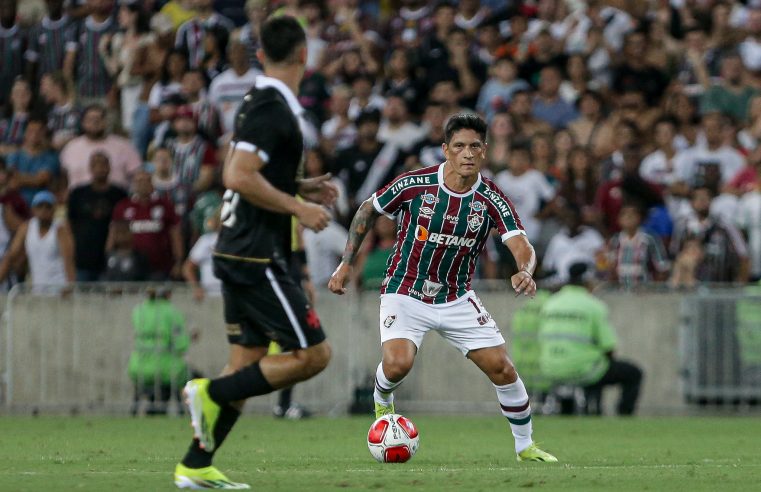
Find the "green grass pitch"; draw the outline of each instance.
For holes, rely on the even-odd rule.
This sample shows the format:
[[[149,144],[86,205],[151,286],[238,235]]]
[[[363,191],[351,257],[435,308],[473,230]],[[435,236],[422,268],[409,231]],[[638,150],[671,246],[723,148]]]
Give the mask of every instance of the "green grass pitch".
[[[621,491],[704,491],[759,490],[761,482],[761,427],[758,419],[713,417],[695,418],[534,418],[535,439],[561,459],[559,464],[516,463],[508,424],[500,417],[436,417],[409,415],[421,430],[421,448],[408,464],[378,464],[370,457],[365,440],[371,418],[318,418],[302,421],[281,421],[262,416],[244,416],[219,453],[215,462],[232,480],[249,482],[258,491],[380,490],[454,491],[536,490]],[[0,416],[0,491],[150,491],[173,490],[172,469],[185,450],[192,432],[186,418],[114,418],[14,417]]]

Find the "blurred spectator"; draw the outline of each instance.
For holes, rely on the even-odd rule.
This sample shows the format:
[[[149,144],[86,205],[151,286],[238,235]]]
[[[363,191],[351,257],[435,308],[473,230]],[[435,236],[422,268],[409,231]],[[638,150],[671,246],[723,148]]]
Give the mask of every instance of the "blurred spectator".
[[[444,112],[447,117],[457,113],[473,111],[460,105],[460,89],[459,82],[455,79],[450,78],[437,81],[432,88],[429,95],[429,100],[437,102],[444,106]]]
[[[108,155],[97,150],[90,157],[89,164],[91,181],[75,188],[69,193],[67,208],[68,219],[72,229],[75,245],[75,260],[77,280],[87,282],[98,281],[106,266],[106,245],[113,211],[117,203],[127,197],[125,190],[109,183],[110,164]]]
[[[79,129],[81,114],[74,101],[74,96],[71,83],[64,77],[62,72],[57,72],[44,74],[41,79],[40,88],[40,93],[44,100],[49,106],[47,117],[47,124],[51,137],[51,147],[58,152],[72,139],[76,137]]]
[[[106,268],[101,280],[109,282],[126,282],[145,281],[152,278],[149,260],[146,255],[136,250],[134,244],[133,235],[130,229],[130,222],[126,220],[114,220],[110,225],[108,242],[109,244],[105,262]]]
[[[615,52],[621,50],[627,33],[631,31],[634,19],[626,12],[608,5],[599,0],[588,0],[585,7],[580,9],[569,17],[571,25],[569,34],[566,39],[566,51],[571,52],[577,52],[583,50],[585,46],[585,41],[592,37],[593,31],[597,29],[608,50]]]
[[[613,128],[612,140],[607,146],[606,157],[599,163],[599,169],[600,179],[604,181],[620,178],[624,164],[624,154],[626,150],[640,145],[641,139],[640,131],[635,123],[629,119],[618,119]]]
[[[13,82],[10,91],[10,104],[6,106],[2,119],[0,119],[0,155],[7,155],[18,149],[22,144],[27,123],[31,117],[32,111],[35,107],[34,101],[35,101],[33,89],[27,80],[19,78]]]
[[[380,116],[377,111],[372,111],[361,114],[356,121],[358,132],[357,144],[337,154],[334,165],[335,173],[344,183],[349,197],[350,207],[354,209],[384,183],[388,182],[399,173],[403,166],[403,155],[393,143],[381,144],[378,139],[378,132],[380,124]]]
[[[152,181],[155,192],[159,198],[166,200],[174,205],[175,214],[179,217],[184,217],[190,210],[193,196],[192,189],[192,184],[187,184],[182,182],[174,165],[171,150],[167,147],[160,146],[152,150],[151,155],[150,165],[152,165]]]
[[[401,49],[397,49],[391,52],[391,53],[385,68],[385,77],[383,82],[382,91],[383,94],[395,94],[403,98],[411,114],[419,114],[422,108],[420,102],[424,99],[423,95],[423,91],[418,81],[414,76],[414,68],[408,51]]]
[[[537,133],[530,141],[530,165],[541,174],[545,179],[553,173],[554,160],[553,151],[553,143],[551,134],[541,133]]]
[[[613,139],[612,135],[613,131],[612,125],[607,121],[603,113],[603,106],[604,102],[602,96],[596,92],[589,90],[581,94],[577,105],[579,112],[577,118],[569,123],[568,128],[573,135],[577,144],[587,147],[592,151],[593,155],[602,156],[609,150],[608,147]]]
[[[165,200],[155,197],[150,173],[140,170],[133,177],[132,196],[123,200],[116,205],[113,214],[113,222],[127,221],[133,238],[135,251],[144,255],[148,258],[150,266],[150,279],[155,280],[165,280],[169,278],[180,278],[182,263],[184,257],[183,244],[179,221],[174,211],[174,206]],[[112,231],[107,248],[110,252],[114,247],[114,240]]]
[[[198,196],[195,200],[187,218],[189,219],[191,230],[191,242],[206,232],[208,232],[208,226],[209,220],[223,204],[222,194],[222,190],[213,189]]]
[[[755,280],[761,279],[761,193],[757,184],[755,189],[744,194],[740,200],[738,214],[736,222],[737,226],[743,231],[747,240],[750,259],[750,277]]]
[[[748,254],[746,244],[738,230],[731,224],[724,223],[710,216],[711,201],[714,195],[710,188],[703,186],[692,190],[690,208],[690,214],[678,220],[675,225],[670,247],[677,264],[683,263],[688,257],[695,268],[694,277],[700,282],[746,282],[749,274]],[[695,252],[696,248],[703,251],[699,256]],[[696,240],[696,245],[690,242]]]
[[[471,40],[467,32],[460,28],[455,28],[449,31],[446,41],[446,50],[447,56],[437,59],[434,64],[427,69],[427,87],[432,88],[439,80],[457,80],[460,87],[460,101],[463,105],[473,108],[476,102],[481,85],[486,77],[486,68],[479,59],[469,53]]]
[[[514,93],[511,103],[508,109],[514,120],[516,128],[523,137],[529,139],[538,133],[552,133],[553,130],[550,124],[535,117],[532,112],[532,96],[530,92],[518,90]]]
[[[77,37],[77,23],[64,12],[64,0],[46,0],[47,13],[30,31],[29,44],[25,57],[32,66],[28,71],[34,71],[36,75],[35,79],[39,80],[41,76],[63,70],[66,53],[76,49]]]
[[[203,66],[206,47],[206,37],[213,36],[221,53],[225,52],[230,35],[235,26],[231,21],[213,10],[213,0],[196,0],[193,4],[196,15],[181,25],[177,31],[176,42],[176,47],[187,54],[190,68],[197,68]]]
[[[566,63],[566,55],[556,50],[556,44],[548,30],[542,30],[537,35],[531,44],[531,48],[527,57],[520,65],[519,74],[520,78],[530,83],[533,87],[538,87],[539,83],[540,74],[544,68],[551,66],[558,67],[564,67]]]
[[[487,154],[487,158],[488,170],[494,175],[506,169],[509,157],[512,142],[519,137],[519,130],[516,126],[515,120],[513,116],[506,112],[499,112],[494,115],[488,127],[487,138],[488,145],[486,150]]]
[[[540,171],[531,168],[531,156],[529,148],[524,144],[515,144],[511,150],[508,169],[497,174],[495,181],[499,187],[511,200],[527,234],[530,242],[536,243],[541,231],[541,220],[538,215],[544,207],[548,206],[555,196],[555,190]]]
[[[530,85],[523,80],[517,78],[517,67],[515,62],[511,58],[505,57],[501,57],[494,62],[489,71],[490,77],[481,88],[476,107],[477,110],[485,116],[487,123],[489,123],[497,112],[505,110],[509,107],[513,94],[519,90],[530,90]]]
[[[559,183],[563,180],[567,172],[569,159],[571,150],[576,146],[576,140],[574,135],[569,129],[562,129],[555,133],[553,144],[553,161],[546,174],[555,187],[559,187]]]
[[[189,254],[183,265],[183,277],[191,286],[193,293],[193,298],[197,301],[202,301],[206,295],[220,296],[221,292],[221,282],[215,275],[213,271],[212,258],[221,225],[219,218],[219,210],[207,220],[206,232],[200,236],[191,249]]]
[[[748,116],[746,123],[738,133],[737,138],[740,148],[746,152],[750,152],[758,147],[761,136],[761,95],[756,95],[749,101]]]
[[[150,111],[150,122],[156,126],[163,121],[170,121],[173,117],[175,107],[164,105],[172,96],[180,94],[182,87],[182,80],[184,75],[188,68],[188,60],[186,55],[182,52],[178,50],[172,50],[167,53],[164,62],[160,78],[152,87],[148,99],[148,107]]]
[[[67,52],[64,64],[64,71],[69,79],[76,81],[77,85],[78,102],[83,106],[94,104],[107,104],[106,98],[111,93],[114,77],[108,72],[103,57],[106,48],[111,41],[118,28],[113,18],[114,0],[88,0],[89,14],[82,23],[76,45],[76,49]]]
[[[685,31],[684,36],[684,47],[685,55],[676,68],[676,78],[680,83],[684,85],[684,93],[689,96],[700,96],[711,85],[709,67],[714,64],[716,55],[715,51],[710,49],[708,45],[706,32],[702,27],[694,26]]]
[[[31,202],[33,217],[19,227],[7,252],[0,263],[0,282],[7,278],[12,267],[25,256],[29,267],[29,283],[35,293],[57,293],[65,286],[75,281],[74,244],[71,232],[66,221],[54,218],[54,206],[56,201],[54,195],[48,191],[40,191],[34,197]]]
[[[563,100],[570,104],[575,104],[581,95],[592,88],[590,85],[589,75],[583,55],[578,54],[573,54],[567,60],[565,70],[568,78],[560,82],[558,93]],[[599,84],[591,84],[594,85],[599,87]]]
[[[172,27],[172,31],[177,29],[186,22],[191,20],[195,15],[194,6],[195,8],[195,0],[168,0],[162,7],[160,11],[161,15],[166,16]]]
[[[23,144],[19,150],[8,156],[7,161],[8,169],[12,171],[13,186],[18,188],[26,203],[30,204],[33,198],[38,192],[50,187],[53,181],[59,174],[60,166],[57,154],[49,149],[46,124],[44,120],[33,119],[29,121],[24,135]]]
[[[349,105],[348,114],[352,120],[356,120],[363,111],[383,110],[385,103],[385,99],[381,96],[373,93],[373,89],[374,81],[373,77],[367,74],[358,74],[351,82],[352,91],[354,96],[351,100]]]
[[[355,283],[364,290],[370,291],[379,289],[386,273],[386,263],[388,258],[393,250],[396,239],[396,222],[384,216],[379,216],[375,222],[369,238],[364,243],[358,255],[356,265],[353,271]]]
[[[674,142],[675,147],[680,151],[684,150],[694,145],[702,145],[705,139],[700,130],[700,119],[697,113],[697,107],[685,93],[678,91],[673,91],[665,97],[664,106],[664,111],[666,115],[674,118],[677,123],[677,136]]]
[[[17,0],[0,0],[0,54],[3,64],[0,73],[0,108],[6,107],[9,101],[7,97],[11,92],[11,88],[16,78],[22,75],[24,66],[23,57],[27,48],[28,34],[17,22]]]
[[[248,22],[232,34],[232,38],[245,45],[250,67],[261,70],[261,64],[257,57],[257,50],[260,49],[259,30],[261,24],[267,15],[267,0],[247,0],[245,4],[245,10],[248,18]]]
[[[704,114],[714,112],[719,112],[732,117],[739,122],[745,122],[751,99],[759,93],[758,89],[749,85],[745,80],[741,57],[735,53],[728,53],[721,58],[721,71],[719,81],[707,88],[700,101],[700,111]]]
[[[335,155],[335,153],[346,149],[350,147],[354,144],[357,134],[356,126],[349,116],[349,108],[352,95],[351,89],[347,86],[343,85],[338,85],[332,89],[329,103],[330,107],[331,117],[322,124],[321,131],[322,148],[330,155]]]
[[[253,87],[256,77],[262,73],[259,69],[253,68],[250,64],[245,45],[237,39],[232,39],[228,51],[230,64],[230,68],[226,70],[213,79],[209,91],[209,100],[220,116],[222,133],[226,135],[233,135],[235,116],[246,93]]]
[[[657,68],[649,64],[645,57],[647,49],[647,39],[643,31],[632,31],[625,36],[621,62],[614,70],[612,86],[615,92],[621,94],[629,90],[635,90],[642,91],[649,106],[657,105],[667,86],[667,79],[665,74]]]
[[[441,59],[447,56],[446,40],[449,33],[455,25],[454,19],[456,12],[455,6],[451,3],[446,1],[439,1],[434,4],[432,16],[432,26],[430,32],[423,37],[420,44],[418,57],[421,65],[426,71],[431,67],[439,63]]]
[[[744,167],[745,163],[743,156],[733,148],[725,144],[722,131],[726,123],[725,117],[718,113],[710,113],[703,116],[702,122],[705,138],[705,145],[695,145],[677,154],[674,159],[674,164],[677,176],[680,181],[692,187],[701,186],[708,186],[717,192],[722,184],[729,182]]]
[[[181,93],[185,103],[190,106],[197,122],[199,134],[210,142],[216,142],[221,135],[221,131],[218,111],[211,102],[206,90],[206,77],[203,71],[198,69],[190,69],[183,75]]]
[[[661,112],[659,108],[655,107],[648,107],[645,100],[645,95],[640,89],[627,89],[618,96],[615,101],[615,110],[609,119],[613,126],[620,124],[622,122],[628,122],[635,128],[638,134],[638,138],[643,134],[648,133],[651,129],[654,121],[660,116]],[[620,146],[620,142],[615,142]]]
[[[173,172],[178,176],[180,183],[189,187],[195,194],[205,191],[211,186],[214,179],[217,161],[215,148],[198,133],[197,123],[192,108],[188,105],[178,107],[172,125],[174,136],[167,139],[165,145],[171,152],[173,164]]]
[[[170,303],[170,291],[160,292],[151,289],[146,300],[134,307],[132,317],[135,345],[128,363],[128,372],[134,386],[133,416],[137,411],[137,406],[141,397],[146,397],[150,403],[146,412],[149,415],[166,415],[168,403],[173,397],[180,406],[180,389],[190,375],[184,356],[190,346],[191,338],[186,328],[183,313]]]
[[[621,232],[613,235],[610,240],[607,249],[610,279],[614,283],[628,289],[634,288],[655,281],[661,281],[666,279],[670,267],[665,249],[659,238],[652,235],[642,229],[642,211],[637,204],[624,204],[620,209],[618,216],[618,221]]]
[[[420,45],[423,37],[429,33],[433,27],[433,21],[431,17],[432,9],[431,5],[426,5],[425,0],[404,0],[401,7],[398,12],[389,22],[390,40],[391,45],[395,47],[403,46],[408,47],[416,47]]]
[[[198,68],[202,70],[208,79],[212,80],[227,68],[227,63],[225,55],[226,51],[222,46],[220,39],[216,36],[208,35],[203,38],[203,59],[200,65],[196,67],[191,66],[190,68]]]
[[[5,160],[0,157],[0,206],[2,206],[5,214],[6,210],[10,213],[15,214],[22,221],[27,220],[30,215],[29,206],[18,191],[11,186],[12,182],[12,173],[8,168]],[[12,232],[15,231],[20,222],[18,223],[14,220],[6,221],[6,225],[10,225]],[[1,252],[6,250],[0,247]]]
[[[581,212],[577,207],[570,205],[561,210],[560,216],[564,226],[549,242],[542,264],[542,273],[545,277],[545,282],[550,285],[561,285],[568,282],[569,278],[568,274],[570,266],[576,263],[584,263],[593,270],[596,263],[596,256],[604,247],[603,237],[593,228],[582,225],[582,219]]]
[[[639,171],[641,160],[641,154],[638,146],[630,146],[623,149],[621,157],[623,161],[621,170],[612,179],[602,182],[598,189],[595,201],[597,209],[601,214],[603,228],[609,233],[619,232],[618,220],[620,209],[625,201],[636,201],[642,204],[646,210],[663,203],[662,196],[656,187],[642,178]]]
[[[761,68],[761,10],[757,3],[754,8],[748,9],[747,31],[748,35],[738,46],[742,61],[745,67],[752,72],[758,72]],[[725,24],[727,34],[736,36],[738,32]],[[730,38],[725,45],[731,46],[734,39]],[[730,17],[727,13],[726,18]],[[728,6],[724,7],[728,10]]]
[[[556,384],[584,385],[586,401],[586,414],[602,415],[602,391],[605,386],[620,385],[621,391],[617,409],[619,415],[632,415],[635,411],[642,379],[642,370],[634,364],[620,360],[613,355],[616,345],[615,334],[610,326],[608,308],[588,292],[584,275],[588,268],[583,262],[571,265],[568,273],[569,283],[547,300],[541,308],[539,337],[541,341],[540,366],[543,374]]]
[[[640,175],[648,181],[661,187],[667,191],[678,181],[675,171],[674,162],[674,158],[677,152],[674,143],[676,136],[676,122],[670,117],[666,116],[659,119],[654,123],[652,134],[652,141],[655,146],[655,150],[646,156],[643,160],[640,167]]]
[[[576,146],[569,152],[568,167],[565,178],[561,183],[560,195],[568,206],[576,207],[581,210],[584,223],[594,223],[596,218],[593,211],[599,181],[595,170],[592,164],[592,159],[588,150],[580,146]]]
[[[142,78],[140,74],[134,73],[135,62],[145,56],[149,44],[154,43],[154,36],[150,31],[149,14],[144,11],[139,1],[135,0],[121,1],[117,17],[119,30],[110,38],[102,37],[100,50],[109,75],[114,78],[120,94],[121,112],[121,127],[127,132],[131,131],[134,115],[142,88]]]
[[[126,188],[129,184],[129,179],[142,164],[141,158],[129,140],[120,136],[109,134],[106,129],[107,111],[103,106],[93,105],[85,108],[82,114],[82,125],[83,135],[72,139],[62,150],[60,155],[61,167],[66,172],[69,189],[87,183],[90,176],[89,164],[91,155],[97,151],[101,151],[108,155],[111,166],[110,180],[113,184]]]
[[[440,164],[446,160],[442,147],[444,140],[444,125],[446,121],[446,117],[443,106],[437,102],[431,101],[426,104],[422,119],[422,126],[427,129],[427,133],[425,137],[414,145],[405,161],[405,169],[414,169],[418,167],[427,167]]]
[[[411,121],[409,111],[406,100],[400,95],[392,93],[387,97],[383,111],[383,117],[378,131],[377,138],[381,143],[394,145],[405,152],[409,151],[412,147],[425,137],[427,133],[425,129]]]

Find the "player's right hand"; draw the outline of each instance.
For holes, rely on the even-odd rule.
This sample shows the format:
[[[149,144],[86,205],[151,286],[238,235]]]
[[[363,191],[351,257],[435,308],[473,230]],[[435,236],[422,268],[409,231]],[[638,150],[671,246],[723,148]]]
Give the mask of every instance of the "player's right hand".
[[[330,291],[338,295],[344,295],[348,290],[344,287],[347,278],[351,271],[351,267],[348,263],[341,262],[331,277],[328,283],[328,287]]]
[[[312,203],[302,203],[296,215],[297,218],[301,224],[305,227],[318,232],[326,228],[331,219],[331,217],[328,211],[320,205]]]

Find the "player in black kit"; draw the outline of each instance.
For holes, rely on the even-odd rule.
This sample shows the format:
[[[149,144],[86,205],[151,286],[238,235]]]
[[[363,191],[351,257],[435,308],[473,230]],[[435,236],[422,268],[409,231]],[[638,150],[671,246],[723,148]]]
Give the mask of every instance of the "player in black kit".
[[[303,226],[318,231],[326,227],[331,217],[323,206],[334,202],[337,192],[326,175],[310,179],[299,179],[303,147],[300,123],[303,110],[295,96],[303,75],[306,59],[306,40],[304,31],[295,19],[286,16],[268,19],[261,28],[262,50],[258,53],[266,74],[258,77],[236,116],[234,137],[224,166],[223,179],[226,189],[222,214],[222,228],[214,254],[214,271],[222,281],[225,320],[230,348],[229,359],[221,377],[214,379],[195,379],[187,383],[184,392],[191,413],[194,439],[185,457],[175,470],[175,484],[181,488],[249,489],[248,484],[233,483],[211,464],[213,456],[233,426],[246,399],[273,391],[313,377],[326,367],[330,358],[330,350],[317,315],[308,302],[303,290],[287,272],[291,251],[291,216],[296,216]],[[267,355],[268,344],[274,340],[283,347],[284,353]],[[295,199],[296,193],[305,201]]]

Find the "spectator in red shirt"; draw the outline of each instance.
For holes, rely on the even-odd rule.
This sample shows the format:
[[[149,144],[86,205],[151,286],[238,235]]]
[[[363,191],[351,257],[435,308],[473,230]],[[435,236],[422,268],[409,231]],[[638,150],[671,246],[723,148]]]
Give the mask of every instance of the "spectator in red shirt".
[[[151,280],[163,280],[170,277],[179,279],[184,255],[180,221],[175,212],[173,204],[154,195],[151,173],[142,170],[136,173],[133,181],[132,196],[119,202],[114,209],[113,221],[128,221],[133,237],[134,249],[148,258],[151,270]],[[107,244],[107,251],[111,251],[113,244],[113,229]]]

